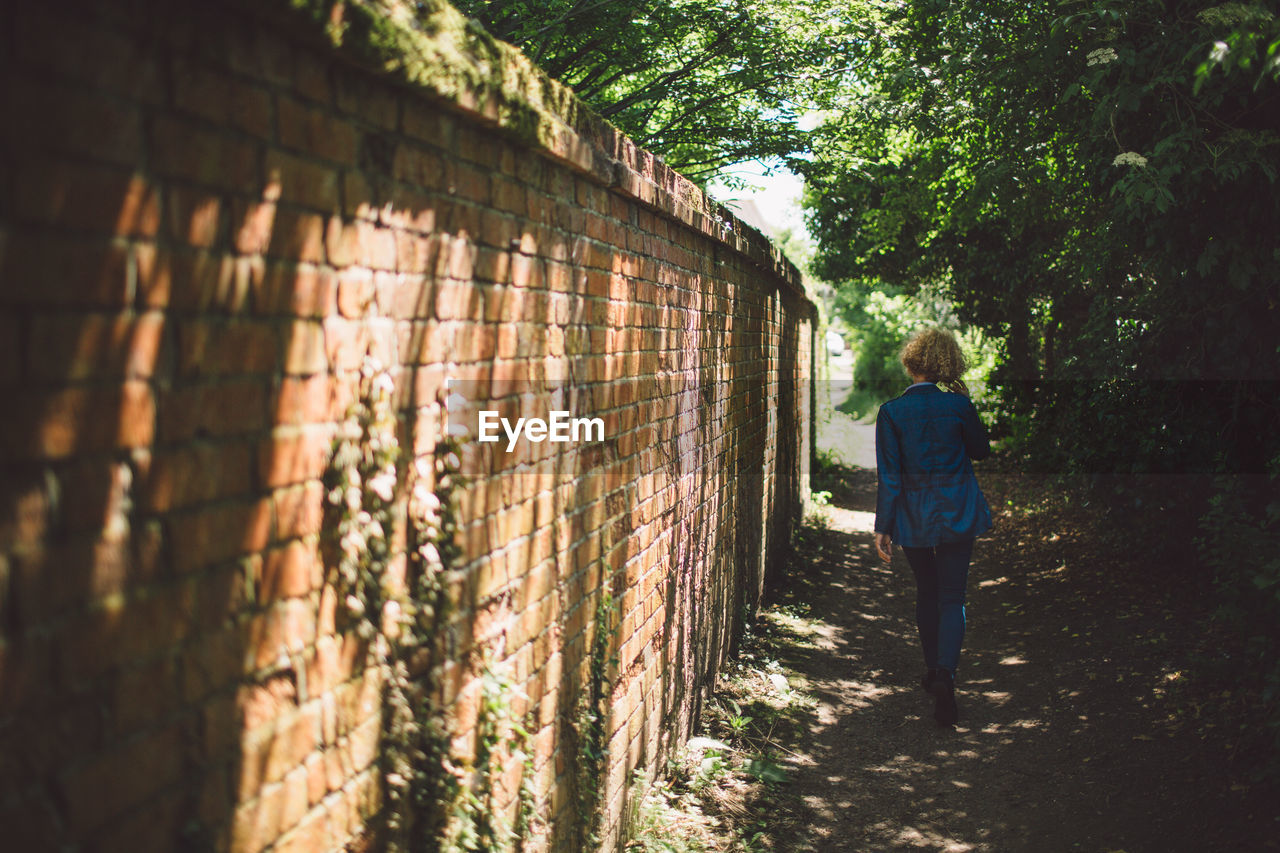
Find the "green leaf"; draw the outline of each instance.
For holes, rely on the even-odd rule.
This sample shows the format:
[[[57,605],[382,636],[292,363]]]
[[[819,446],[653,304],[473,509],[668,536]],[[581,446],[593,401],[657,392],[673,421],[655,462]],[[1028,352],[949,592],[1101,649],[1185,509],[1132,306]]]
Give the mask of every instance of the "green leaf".
[[[776,763],[766,758],[754,758],[747,763],[744,769],[752,777],[762,782],[770,784],[778,784],[786,782],[788,778],[786,770]]]

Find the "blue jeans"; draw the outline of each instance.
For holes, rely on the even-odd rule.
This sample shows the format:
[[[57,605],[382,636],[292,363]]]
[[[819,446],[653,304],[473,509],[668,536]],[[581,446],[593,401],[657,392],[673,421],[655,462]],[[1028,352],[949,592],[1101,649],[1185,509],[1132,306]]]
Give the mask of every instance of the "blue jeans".
[[[923,548],[903,547],[917,583],[916,619],[926,667],[946,669],[955,676],[965,629],[965,608],[967,578],[974,539],[964,541]]]

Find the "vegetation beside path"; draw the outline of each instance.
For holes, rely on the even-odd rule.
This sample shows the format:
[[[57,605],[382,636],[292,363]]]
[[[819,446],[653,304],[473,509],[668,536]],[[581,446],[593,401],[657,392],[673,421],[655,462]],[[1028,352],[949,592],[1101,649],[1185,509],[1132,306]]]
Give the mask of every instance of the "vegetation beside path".
[[[1081,482],[1000,470],[998,460],[979,474],[997,517],[997,529],[978,543],[970,582],[969,621],[960,683],[961,721],[954,729],[934,725],[929,698],[920,691],[910,571],[899,553],[888,567],[876,560],[871,543],[875,472],[831,465],[819,473],[814,488],[831,492],[830,505],[801,532],[786,586],[760,615],[758,629],[706,708],[703,736],[640,806],[634,850],[704,850],[857,851],[904,849],[987,851],[1269,850],[1280,847],[1276,790],[1261,774],[1256,692],[1214,674],[1233,672],[1229,638],[1214,631],[1205,582],[1170,574],[1157,588],[1148,581],[1154,570],[1116,556],[1103,535],[1101,509],[1087,504]]]

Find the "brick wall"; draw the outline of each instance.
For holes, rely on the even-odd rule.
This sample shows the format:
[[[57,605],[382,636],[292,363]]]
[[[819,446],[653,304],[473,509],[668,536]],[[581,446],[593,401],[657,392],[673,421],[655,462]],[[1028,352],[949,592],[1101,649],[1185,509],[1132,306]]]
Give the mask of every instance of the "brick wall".
[[[503,663],[518,686],[511,709],[530,723],[538,816],[530,849],[576,849],[575,714],[590,675],[595,637],[606,636],[610,662],[603,705],[608,757],[598,778],[605,848],[619,843],[632,769],[657,766],[689,734],[702,695],[787,545],[807,479],[813,309],[782,256],[675,174],[591,115],[509,49],[467,36],[443,6],[433,35],[402,29],[391,54],[359,42],[362,4],[291,13],[287,5],[118,2],[1,5],[0,246],[0,510],[0,838],[16,850],[315,850],[379,846],[386,790],[380,750],[387,719],[385,675],[338,612],[325,484],[336,431],[357,391],[366,355],[387,366],[404,457],[392,506],[403,529],[413,458],[433,459],[449,421],[448,394],[457,394],[472,425],[479,408],[541,417],[557,406],[605,420],[606,440],[584,445],[464,445],[448,595],[454,606],[435,629],[441,656],[412,674],[446,714],[455,755],[474,755],[481,668]],[[508,812],[522,767],[506,758],[499,795]],[[602,582],[615,592],[607,636],[597,622]],[[389,530],[393,566],[404,575],[406,532]]]

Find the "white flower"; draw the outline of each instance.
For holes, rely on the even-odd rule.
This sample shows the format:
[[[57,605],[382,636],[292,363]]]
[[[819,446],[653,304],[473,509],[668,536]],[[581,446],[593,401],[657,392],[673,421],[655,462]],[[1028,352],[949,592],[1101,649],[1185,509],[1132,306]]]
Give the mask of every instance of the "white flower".
[[[345,496],[346,507],[351,510],[356,510],[360,508],[362,504],[362,492],[358,486],[350,486],[346,489]]]
[[[1215,41],[1214,45],[1209,56],[1210,61],[1216,63],[1220,63],[1224,61],[1230,51],[1228,44],[1223,41]]]
[[[1109,47],[1093,50],[1087,56],[1087,65],[1090,66],[1101,64],[1107,64],[1118,59],[1118,55],[1114,49]]]
[[[393,600],[384,603],[382,616],[383,620],[383,628],[384,632],[394,637],[398,635],[402,617],[401,605],[397,602]]]
[[[1122,153],[1116,156],[1113,161],[1113,165],[1132,165],[1140,167],[1145,167],[1147,163],[1147,158],[1136,152],[1131,151]]]
[[[343,536],[340,542],[340,546],[344,554],[349,557],[355,558],[365,549],[366,543],[364,536],[358,530],[351,530]]]
[[[394,382],[391,376],[388,372],[384,371],[377,374],[373,381],[373,389],[384,394],[389,395],[394,391]]]
[[[352,594],[347,596],[345,603],[347,608],[350,613],[356,616],[362,615],[365,611],[365,605],[356,595]]]
[[[384,469],[368,481],[369,488],[381,499],[386,502],[390,502],[393,498],[397,478],[394,468],[389,467]]]

